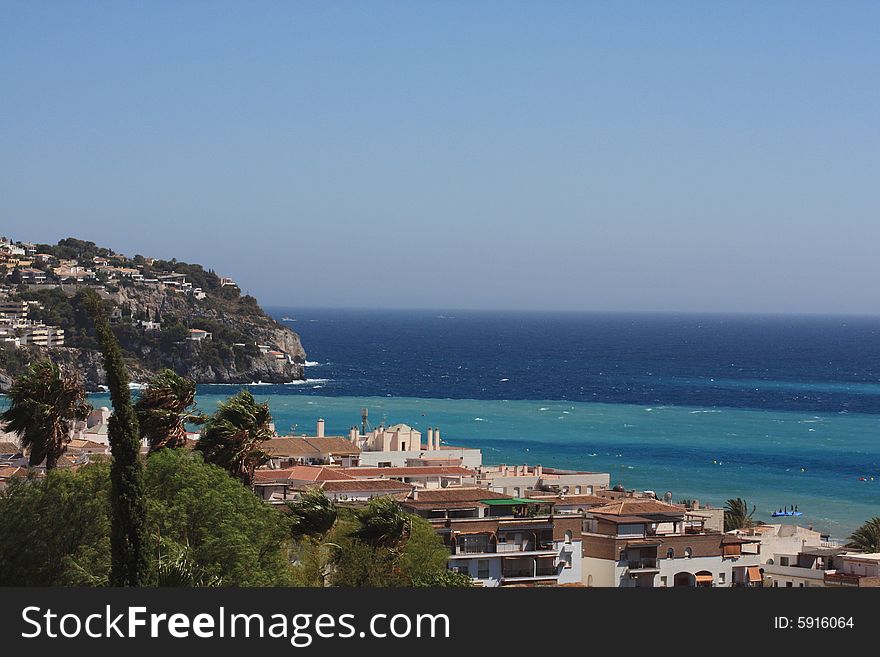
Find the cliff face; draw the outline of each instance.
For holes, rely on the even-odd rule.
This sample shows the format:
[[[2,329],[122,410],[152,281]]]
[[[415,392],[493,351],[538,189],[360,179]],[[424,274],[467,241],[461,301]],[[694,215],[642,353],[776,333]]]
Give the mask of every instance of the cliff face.
[[[132,383],[144,383],[156,372],[167,367],[199,383],[243,384],[252,382],[281,383],[304,379],[305,352],[297,334],[265,314],[253,297],[240,295],[238,288],[217,284],[218,277],[195,266],[185,265],[206,281],[204,293],[198,296],[169,286],[136,284],[127,280],[91,285],[105,301],[114,331],[125,354]],[[96,391],[105,385],[105,373],[91,324],[81,305],[79,293],[84,285],[41,285],[19,286],[16,297],[35,303],[31,318],[65,329],[65,346],[47,350],[39,347],[16,348],[5,346],[0,351],[0,391],[6,390],[30,362],[47,356],[81,375],[88,390]],[[203,339],[195,340],[194,329],[203,333]]]
[[[2,300],[12,302],[0,320],[5,338],[0,343],[0,391],[4,390],[35,360],[49,357],[81,375],[91,391],[105,385],[102,358],[81,292],[86,287],[96,291],[104,300],[113,330],[127,359],[131,381],[141,383],[163,368],[169,368],[200,383],[280,383],[304,379],[305,354],[298,335],[266,315],[252,296],[242,294],[234,281],[200,265],[137,255],[129,257],[91,242],[71,237],[60,240],[56,245],[2,242],[0,276]],[[26,257],[8,258],[11,253]]]

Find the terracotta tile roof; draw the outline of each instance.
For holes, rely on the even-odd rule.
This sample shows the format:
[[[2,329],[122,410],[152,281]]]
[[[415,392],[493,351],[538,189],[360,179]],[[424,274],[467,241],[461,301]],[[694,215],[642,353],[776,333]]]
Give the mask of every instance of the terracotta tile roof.
[[[73,439],[68,444],[68,449],[99,449],[109,450],[108,445],[96,442],[86,439]]]
[[[10,478],[14,476],[25,476],[27,471],[23,468],[15,466],[0,466],[0,479],[6,479]]]
[[[408,492],[412,490],[412,486],[393,480],[371,480],[334,481],[326,481],[322,482],[321,487],[324,491],[331,492],[385,492],[389,493]]]
[[[0,441],[0,453],[5,454],[18,454],[22,452],[18,445],[12,442]]]
[[[296,466],[289,468],[276,470],[266,469],[255,470],[254,477],[255,482],[260,483],[291,481],[319,482],[335,480],[354,480],[350,476],[335,468],[308,466]]]
[[[618,516],[666,515],[684,516],[686,512],[685,507],[669,504],[655,500],[635,498],[624,498],[600,507],[590,509],[591,514],[600,514]]]
[[[275,457],[308,457],[316,458],[323,454],[338,455],[354,455],[360,453],[360,449],[344,437],[330,436],[332,437],[285,437],[273,438],[264,442],[262,446],[265,451]]]

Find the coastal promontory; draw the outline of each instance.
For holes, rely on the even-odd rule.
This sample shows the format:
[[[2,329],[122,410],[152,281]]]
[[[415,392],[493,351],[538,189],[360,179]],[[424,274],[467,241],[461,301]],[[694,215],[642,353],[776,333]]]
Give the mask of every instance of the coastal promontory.
[[[105,375],[98,345],[81,301],[84,288],[95,289],[104,301],[115,332],[125,353],[133,382],[142,383],[157,371],[167,367],[200,383],[281,383],[304,379],[305,352],[296,333],[267,315],[254,297],[242,293],[236,282],[200,265],[135,255],[129,257],[87,241],[67,237],[54,245],[16,242],[0,237],[0,391],[5,390],[30,362],[47,357],[80,373],[88,390],[100,390]]]

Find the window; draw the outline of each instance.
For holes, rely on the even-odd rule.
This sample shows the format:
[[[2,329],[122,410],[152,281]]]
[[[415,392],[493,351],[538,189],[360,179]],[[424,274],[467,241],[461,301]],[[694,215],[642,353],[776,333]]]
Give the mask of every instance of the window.
[[[407,446],[406,442],[402,442],[401,445],[401,451],[405,451],[407,450]]]
[[[724,572],[720,572],[722,573],[719,573],[718,578],[719,583],[721,584],[725,583],[726,574]]]
[[[780,558],[780,565],[783,566],[789,566],[789,558],[784,556]]]
[[[778,581],[775,581],[774,579],[773,583],[773,587],[778,587]]]
[[[667,551],[667,558],[670,559],[674,559],[674,550],[673,548],[669,548]]]
[[[478,560],[477,564],[478,568],[478,578],[483,579],[489,579],[489,560]]]
[[[514,487],[513,490],[513,496],[515,497],[519,497],[520,495],[520,487]]]
[[[804,587],[804,583],[802,581],[800,584],[799,582],[799,587]]]
[[[581,486],[575,486],[575,493],[576,495],[580,495],[581,493]]]
[[[593,575],[591,574],[589,575],[588,576],[587,585],[588,587],[592,587],[593,585]]]
[[[560,560],[564,568],[564,569],[568,569],[572,568],[572,553],[568,552],[561,555]]]
[[[686,547],[684,551],[684,557],[689,559],[692,555],[692,550],[690,547]]]
[[[667,587],[668,585],[668,581],[667,576],[661,576],[660,579],[660,583],[662,587]]]
[[[391,462],[378,462],[378,467],[381,468],[389,468],[392,466]]]
[[[566,530],[564,537],[565,537],[564,542],[569,545],[572,541],[572,533],[569,529],[567,532]],[[570,563],[569,566],[567,567],[570,567]]]
[[[569,486],[563,486],[562,492],[564,493],[562,494],[568,494],[569,492]]]
[[[786,587],[790,588],[793,587],[793,582],[789,581],[787,582],[786,583]]]

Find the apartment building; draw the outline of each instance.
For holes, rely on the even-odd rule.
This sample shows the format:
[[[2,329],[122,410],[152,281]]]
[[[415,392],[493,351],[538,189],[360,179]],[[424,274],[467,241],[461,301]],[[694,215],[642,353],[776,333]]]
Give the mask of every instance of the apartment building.
[[[553,494],[590,495],[609,488],[611,476],[607,473],[582,472],[549,468],[545,468],[540,465],[531,466],[524,464],[517,465],[483,466],[479,468],[480,484],[494,491],[513,496],[525,496],[528,490],[540,490]]]
[[[581,537],[583,548],[583,583],[588,586],[617,587],[730,586],[734,585],[757,586],[761,584],[761,575],[757,567],[760,562],[760,543],[757,539],[744,538],[707,529],[705,516],[691,513],[684,507],[641,497],[627,497],[586,511]]]
[[[553,513],[553,502],[510,497],[504,494],[480,488],[449,488],[440,490],[414,490],[411,497],[402,503],[404,508],[428,520],[437,531],[450,551],[449,568],[470,575],[479,585],[490,586],[579,584],[581,580],[581,543],[579,534],[582,518],[576,515],[560,516]]]

